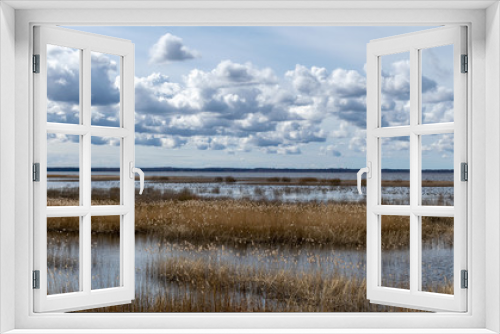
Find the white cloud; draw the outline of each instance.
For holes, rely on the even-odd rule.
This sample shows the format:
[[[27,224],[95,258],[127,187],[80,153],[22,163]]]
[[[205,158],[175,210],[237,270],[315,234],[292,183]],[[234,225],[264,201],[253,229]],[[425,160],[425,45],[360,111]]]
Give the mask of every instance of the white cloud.
[[[285,154],[301,154],[304,146],[313,143],[325,143],[321,153],[333,156],[347,155],[351,152],[366,152],[366,77],[357,71],[342,69],[328,70],[324,68],[298,65],[280,78],[269,68],[260,68],[250,63],[236,63],[225,59],[209,71],[193,69],[179,82],[172,82],[169,77],[160,73],[153,73],[148,76],[135,78],[136,100],[136,144],[173,149],[189,144],[200,150],[224,150],[228,152],[260,150],[270,153]],[[62,100],[56,87],[63,86],[70,92],[78,80],[71,79],[75,73],[72,51],[55,49],[51,52],[62,53],[70,65],[51,62],[55,74],[52,80],[55,89],[48,99],[49,121],[64,121],[78,123],[78,100],[73,97]],[[383,74],[383,125],[393,125],[403,121],[409,114],[409,104],[407,100],[407,62],[398,62],[391,67],[389,72]],[[105,87],[98,98],[101,103],[93,107],[92,124],[115,126],[119,124],[116,96],[117,88],[116,64],[104,55],[96,55],[96,64],[92,71],[97,71]],[[453,110],[452,91],[425,77],[423,118],[428,122],[453,120]],[[347,138],[346,142],[335,148],[331,144],[333,139],[337,144],[341,138]]]
[[[338,157],[342,156],[342,153],[338,150],[336,145],[329,145],[325,147],[324,146],[320,147],[320,153],[324,155],[336,157]]]
[[[199,53],[184,46],[182,39],[169,33],[168,33],[160,37],[160,39],[150,48],[150,63],[159,64],[188,60],[194,58],[199,57]]]

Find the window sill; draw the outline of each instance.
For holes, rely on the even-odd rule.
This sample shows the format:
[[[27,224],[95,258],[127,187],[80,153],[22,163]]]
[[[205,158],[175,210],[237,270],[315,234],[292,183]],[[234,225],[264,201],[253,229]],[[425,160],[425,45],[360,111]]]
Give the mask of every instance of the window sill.
[[[396,334],[452,334],[477,334],[496,333],[486,329],[238,329],[157,329],[141,330],[135,329],[125,330],[121,329],[111,330],[99,330],[63,329],[52,330],[48,329],[40,330],[30,329],[24,330],[12,330],[4,333],[8,334],[85,334],[146,334],[234,334],[240,333],[245,334],[336,334],[369,334],[373,333]]]

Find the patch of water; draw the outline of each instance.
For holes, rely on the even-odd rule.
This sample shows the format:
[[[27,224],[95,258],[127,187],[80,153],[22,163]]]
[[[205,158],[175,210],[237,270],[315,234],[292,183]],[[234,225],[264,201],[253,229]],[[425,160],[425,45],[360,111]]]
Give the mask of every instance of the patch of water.
[[[315,273],[325,277],[333,274],[345,277],[356,277],[362,279],[366,277],[366,249],[336,249],[329,247],[318,247],[304,246],[290,247],[286,246],[218,245],[214,244],[199,246],[186,242],[167,242],[158,238],[154,235],[138,234],[136,240],[135,264],[136,268],[136,291],[152,290],[160,294],[160,286],[151,286],[151,277],[160,277],[151,272],[162,270],[162,264],[169,260],[187,259],[192,261],[201,260],[206,263],[212,263],[237,268],[242,267],[269,272],[290,271],[297,273]],[[71,243],[75,241],[69,236],[48,248],[48,265],[49,269],[48,286],[50,294],[66,291],[63,286],[79,286],[75,281],[78,277],[78,251],[72,251]],[[119,242],[119,236],[112,234],[101,233],[98,237],[100,249],[93,248],[92,257],[92,288],[105,287],[119,279],[120,266],[119,261],[112,261],[108,259],[116,259]],[[426,260],[423,266],[423,287],[434,285],[438,282],[453,281],[453,248],[447,247],[442,243],[430,243],[424,245],[422,258]],[[382,271],[395,274],[391,279],[397,283],[410,281],[406,270],[402,270],[399,266],[409,264],[408,251],[390,250],[382,263]],[[54,239],[61,236],[49,231],[49,238]],[[61,249],[69,250],[61,253]],[[148,287],[140,285],[147,283]]]

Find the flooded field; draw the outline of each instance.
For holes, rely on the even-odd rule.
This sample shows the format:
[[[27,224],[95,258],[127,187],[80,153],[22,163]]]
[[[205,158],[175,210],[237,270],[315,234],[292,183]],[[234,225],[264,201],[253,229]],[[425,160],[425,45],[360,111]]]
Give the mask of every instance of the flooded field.
[[[341,185],[311,184],[290,181],[291,185],[257,183],[223,182],[156,182],[149,181],[143,196],[136,196],[136,298],[132,304],[89,310],[95,312],[324,312],[409,311],[405,309],[375,305],[366,300],[366,211],[363,198],[354,192],[354,186]],[[422,288],[426,291],[453,293],[453,219],[437,218],[423,223]],[[70,218],[57,218],[48,220],[48,294],[79,291],[78,232]],[[119,234],[114,220],[109,217],[96,217],[92,230],[92,289],[118,286],[120,281]],[[382,283],[386,286],[407,288],[409,280],[409,232],[403,220],[395,216],[383,223]],[[79,191],[66,180],[49,181],[49,205],[77,205],[74,195]],[[103,181],[94,205],[117,204],[119,191],[110,187],[117,181]],[[425,187],[431,201],[453,204],[452,187]],[[385,197],[392,202],[402,201],[409,187],[393,187],[393,196]]]

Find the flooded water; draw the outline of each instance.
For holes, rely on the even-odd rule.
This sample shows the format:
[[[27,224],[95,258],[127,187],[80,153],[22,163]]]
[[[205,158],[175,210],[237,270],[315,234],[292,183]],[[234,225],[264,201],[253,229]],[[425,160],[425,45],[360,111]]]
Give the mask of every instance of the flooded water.
[[[332,179],[337,178],[341,180],[355,180],[357,176],[357,171],[339,172],[324,172],[320,171],[292,172],[288,171],[284,172],[273,172],[269,171],[265,172],[251,171],[242,172],[226,171],[210,172],[212,171],[150,171],[144,169],[146,176],[153,176],[190,177],[204,177],[211,178],[231,176],[235,178],[267,178],[278,177],[301,178],[312,177],[320,179]],[[422,173],[422,180],[433,181],[453,181],[453,171],[447,170],[441,170],[437,171],[431,170],[424,170]],[[405,181],[409,180],[409,171],[384,171],[384,180],[401,180]],[[58,175],[77,175],[78,173],[74,171],[64,171],[50,170],[47,174]],[[101,175],[118,175],[116,171],[105,171],[93,171],[92,174]]]
[[[304,202],[315,201],[319,202],[340,201],[358,202],[366,200],[364,196],[358,194],[357,187],[351,186],[266,184],[266,185],[253,184],[249,182],[239,183],[216,182],[196,183],[187,183],[156,182],[146,181],[144,187],[177,193],[187,190],[199,197],[206,198],[223,198],[294,202]],[[422,187],[422,205],[436,205],[453,206],[453,187]],[[383,187],[382,196],[382,203],[393,204],[408,204],[410,187],[402,187],[393,186]],[[356,180],[356,174],[351,172],[347,173],[307,173],[296,173],[278,174],[282,177],[297,178],[314,177],[318,179],[327,179],[338,178],[342,180]],[[152,176],[178,176],[212,178],[217,177],[223,178],[229,174],[220,172],[155,172]],[[78,187],[78,179],[56,178],[49,178],[48,189],[61,189]],[[453,172],[425,172],[422,176],[423,181],[453,181]],[[231,173],[234,178],[263,178],[277,175],[274,173],[245,172],[247,173]],[[92,187],[105,189],[116,188],[120,186],[120,181],[92,181]],[[393,172],[384,174],[384,180],[398,180],[407,181],[409,177],[409,172]],[[92,173],[100,175],[117,175],[116,172],[106,172],[100,171]],[[50,172],[50,174],[66,175],[74,175],[74,172]],[[136,188],[140,187],[137,181]],[[365,194],[366,189],[362,189]]]
[[[146,287],[141,284],[152,284],[151,271],[162,271],[162,263],[184,259],[195,262],[200,261],[235,268],[252,268],[256,271],[263,270],[270,273],[284,271],[292,271],[296,273],[316,273],[326,278],[334,274],[347,277],[356,277],[362,279],[366,277],[366,249],[335,249],[328,247],[299,246],[295,247],[281,246],[274,247],[245,245],[241,246],[231,246],[216,244],[198,246],[185,242],[174,243],[159,239],[153,235],[137,234],[135,258],[136,274],[136,291],[143,291]],[[78,234],[66,234],[61,239],[61,233],[49,232],[49,240],[58,240],[49,244],[48,252],[49,280],[48,284],[49,294],[61,293],[61,286],[70,286],[62,292],[78,291]],[[113,286],[119,286],[120,277],[119,244],[119,236],[114,234],[102,233],[93,237],[92,258],[92,289],[98,289]],[[445,280],[453,282],[453,248],[438,242],[424,245],[422,255],[424,262],[422,267],[423,287],[424,291]],[[391,250],[383,257],[382,272],[390,273],[390,277],[383,277],[384,281],[396,286],[409,281],[409,252],[402,250]],[[160,275],[152,277],[159,279]]]
[[[182,239],[175,241],[163,239],[160,235],[152,233],[136,233],[135,259],[136,285],[136,299],[141,306],[141,311],[164,310],[165,298],[170,298],[172,305],[182,301],[182,311],[186,309],[185,303],[205,303],[208,299],[216,312],[220,300],[230,300],[238,306],[231,311],[258,310],[323,311],[323,306],[303,308],[299,297],[296,306],[280,305],[275,295],[280,277],[290,275],[293,282],[311,282],[319,287],[307,287],[312,291],[320,291],[326,282],[335,277],[354,282],[361,287],[366,277],[366,249],[320,245],[261,244],[212,242],[196,245]],[[170,193],[181,193],[187,191],[199,198],[208,199],[220,199],[225,198],[258,201],[299,202],[364,202],[366,197],[358,194],[355,186],[336,186],[321,184],[253,184],[249,182],[213,182],[195,183],[167,182],[146,182],[146,187]],[[53,294],[79,291],[79,233],[60,231],[48,231],[48,293]],[[120,241],[118,233],[92,232],[92,290],[120,286]],[[436,292],[453,282],[453,247],[438,238],[422,245],[422,290]],[[381,285],[408,289],[409,279],[409,249],[390,249],[383,251]],[[453,187],[422,187],[422,204],[427,205],[453,205]],[[409,196],[409,187],[384,187],[382,203],[404,204]],[[77,179],[59,178],[49,178],[48,188],[73,189],[78,186]],[[345,180],[353,180],[356,174],[348,173],[332,175],[297,173],[286,177],[339,178]],[[438,181],[453,181],[453,173],[427,173],[423,179]],[[119,187],[119,181],[92,181],[93,188],[109,189]],[[364,303],[370,305],[363,296],[353,296],[355,289],[347,293],[346,304]],[[407,180],[406,173],[390,173],[392,180]],[[203,173],[203,177],[225,177],[228,173]],[[256,177],[256,173],[231,173],[235,177]],[[195,173],[178,172],[178,176],[201,176]],[[345,310],[359,310],[367,307],[357,305]],[[173,176],[170,172],[154,174],[160,176]],[[212,274],[217,276],[216,282],[208,282]],[[199,283],[199,277],[203,277],[208,281]],[[107,172],[95,172],[101,176]],[[275,176],[262,174],[258,177]],[[50,172],[56,174],[66,174],[62,172]],[[130,313],[136,309],[126,309]]]

